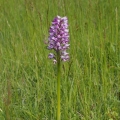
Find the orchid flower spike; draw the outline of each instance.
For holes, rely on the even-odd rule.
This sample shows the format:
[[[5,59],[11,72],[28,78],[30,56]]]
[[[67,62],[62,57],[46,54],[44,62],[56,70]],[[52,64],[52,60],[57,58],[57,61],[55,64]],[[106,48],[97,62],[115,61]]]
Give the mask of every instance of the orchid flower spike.
[[[55,52],[55,53],[51,53],[47,56],[51,59],[53,59],[53,62],[56,63],[55,61],[57,61],[56,58],[56,54],[58,51],[60,54],[60,58],[62,61],[66,61],[69,60],[69,52],[68,54],[66,50],[69,48],[70,44],[68,43],[69,41],[69,32],[68,25],[68,21],[67,17],[63,17],[57,16],[57,18],[56,16],[52,22],[52,26],[51,24],[49,31],[48,43],[48,47],[46,47],[50,50],[52,50],[52,48]]]

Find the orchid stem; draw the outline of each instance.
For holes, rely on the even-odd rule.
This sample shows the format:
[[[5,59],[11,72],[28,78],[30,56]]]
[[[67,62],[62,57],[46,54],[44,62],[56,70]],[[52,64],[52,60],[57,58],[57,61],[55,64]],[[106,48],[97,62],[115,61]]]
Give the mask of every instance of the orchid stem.
[[[60,115],[61,117],[60,113],[61,115],[60,110],[60,72],[61,74],[60,67],[61,69],[60,64],[60,54],[61,53],[57,52],[57,120],[60,120]]]

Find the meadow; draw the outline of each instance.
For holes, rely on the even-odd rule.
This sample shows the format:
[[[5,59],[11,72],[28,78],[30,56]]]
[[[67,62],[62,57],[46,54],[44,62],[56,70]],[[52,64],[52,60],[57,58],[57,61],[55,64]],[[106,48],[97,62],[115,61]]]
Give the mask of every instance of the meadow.
[[[50,51],[46,48],[44,41],[48,39],[49,32],[48,31],[54,17],[58,15],[68,17],[70,40],[70,48],[68,51],[70,54],[70,61],[62,63],[61,88],[61,120],[120,120],[120,1],[118,0],[0,0],[0,120],[56,120],[57,91],[56,82],[56,65],[52,61],[47,58]]]

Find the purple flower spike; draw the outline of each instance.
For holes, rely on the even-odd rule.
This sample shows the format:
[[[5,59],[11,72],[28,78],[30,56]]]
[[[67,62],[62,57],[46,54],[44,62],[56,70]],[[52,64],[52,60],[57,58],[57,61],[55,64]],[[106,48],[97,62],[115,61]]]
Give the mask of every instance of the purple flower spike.
[[[57,16],[57,18],[56,16],[52,22],[52,24],[49,30],[48,45],[48,47],[46,47],[50,50],[53,49],[56,53],[58,52],[60,53],[60,57],[62,61],[66,61],[69,60],[69,54],[65,51],[69,48],[70,44],[68,44],[69,40],[69,32],[68,25],[68,21],[67,17],[63,17]],[[52,53],[50,53],[48,57],[49,57],[51,60],[52,58],[54,63],[58,62],[56,60],[56,55]]]

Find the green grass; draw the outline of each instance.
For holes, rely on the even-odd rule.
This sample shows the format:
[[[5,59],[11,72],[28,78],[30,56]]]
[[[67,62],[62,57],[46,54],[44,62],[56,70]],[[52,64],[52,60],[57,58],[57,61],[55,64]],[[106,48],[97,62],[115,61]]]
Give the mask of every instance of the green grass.
[[[61,93],[61,120],[120,120],[120,35],[120,1],[118,0],[57,0],[0,0],[0,120],[56,120],[57,108],[56,109],[57,104],[56,71],[56,66],[47,57],[49,52],[46,48],[44,41],[48,36],[48,30],[52,20],[56,15],[67,16],[69,21],[70,37],[70,61],[62,64]]]

